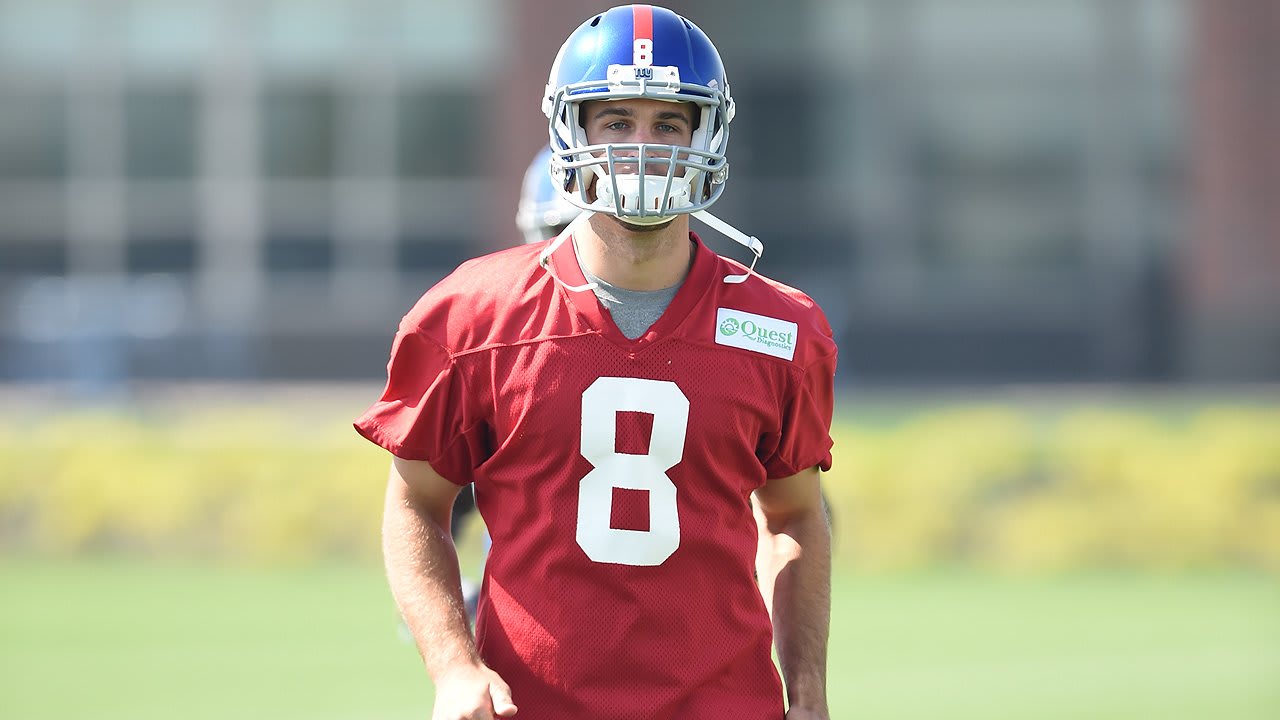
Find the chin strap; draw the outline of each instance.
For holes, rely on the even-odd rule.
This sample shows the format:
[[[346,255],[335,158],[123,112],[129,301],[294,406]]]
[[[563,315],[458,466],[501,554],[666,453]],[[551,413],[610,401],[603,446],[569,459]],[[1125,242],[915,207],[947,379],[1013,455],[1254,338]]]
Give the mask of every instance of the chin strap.
[[[723,282],[731,284],[738,284],[743,282],[753,275],[756,263],[762,255],[764,247],[762,242],[753,236],[749,236],[704,210],[691,213],[691,215],[725,236],[749,249],[753,253],[753,258],[746,273],[739,275],[728,275],[723,278]]]
[[[722,281],[729,284],[739,284],[744,282],[754,274],[754,267],[762,255],[764,247],[762,242],[754,236],[749,236],[706,211],[697,211],[690,214],[723,235],[747,248],[754,255],[746,273],[738,275],[726,275]],[[554,279],[568,290],[574,292],[594,291],[598,286],[594,281],[575,286],[564,282],[551,268],[550,259],[557,249],[570,237],[580,224],[585,224],[594,211],[584,211],[575,219],[539,253],[538,262]]]
[[[593,291],[599,286],[595,281],[576,286],[565,283],[551,268],[550,259],[556,250],[569,238],[579,225],[584,224],[590,216],[595,214],[591,211],[584,211],[576,218],[555,238],[539,253],[538,264],[555,280],[571,292],[580,292]]]

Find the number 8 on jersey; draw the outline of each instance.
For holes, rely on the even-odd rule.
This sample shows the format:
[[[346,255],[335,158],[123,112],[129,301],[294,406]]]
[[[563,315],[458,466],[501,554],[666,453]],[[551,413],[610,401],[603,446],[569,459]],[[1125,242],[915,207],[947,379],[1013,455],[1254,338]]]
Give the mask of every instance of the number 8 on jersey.
[[[680,535],[676,488],[666,471],[680,462],[683,456],[690,402],[677,385],[673,382],[621,377],[600,377],[582,395],[581,432],[581,453],[594,467],[580,480],[576,536],[578,544],[592,561],[644,567],[662,564],[679,547]],[[611,528],[614,488],[648,491],[649,527],[648,531]],[[652,431],[648,454],[619,453],[616,449],[617,413],[631,411],[653,415]]]

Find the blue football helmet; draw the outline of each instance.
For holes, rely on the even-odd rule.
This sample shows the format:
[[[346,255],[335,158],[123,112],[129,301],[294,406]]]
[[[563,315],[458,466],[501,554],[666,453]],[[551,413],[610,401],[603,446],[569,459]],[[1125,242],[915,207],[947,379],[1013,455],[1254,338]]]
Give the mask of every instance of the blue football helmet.
[[[516,224],[524,236],[526,243],[536,243],[555,237],[574,219],[582,212],[578,207],[570,203],[557,191],[550,172],[551,149],[545,146],[533,159],[525,173],[516,218]]]
[[[584,22],[565,41],[554,62],[543,98],[543,112],[549,119],[552,175],[562,196],[578,208],[614,215],[631,224],[646,225],[666,223],[680,213],[698,213],[713,204],[722,192],[729,172],[725,154],[734,107],[720,55],[708,37],[695,25],[669,9],[639,4],[612,8]],[[656,144],[588,144],[579,113],[584,101],[643,98],[695,104],[695,127],[690,148]],[[612,173],[615,163],[629,159],[636,174]]]

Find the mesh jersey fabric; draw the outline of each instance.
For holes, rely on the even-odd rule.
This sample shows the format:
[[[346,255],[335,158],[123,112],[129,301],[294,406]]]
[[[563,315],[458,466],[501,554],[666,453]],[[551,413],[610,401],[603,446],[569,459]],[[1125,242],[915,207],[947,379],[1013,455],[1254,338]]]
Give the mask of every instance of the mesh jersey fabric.
[[[477,505],[492,538],[477,622],[480,655],[509,683],[523,720],[728,718],[777,720],[783,717],[781,682],[771,659],[771,624],[752,575],[757,536],[748,496],[763,483],[816,465],[828,470],[836,347],[823,312],[803,293],[760,276],[738,285],[721,281],[745,268],[708,250],[691,232],[697,250],[689,274],[665,313],[634,342],[625,338],[591,292],[569,292],[536,265],[540,244],[517,247],[467,262],[425,294],[402,321],[393,345],[384,395],[354,423],[359,433],[402,458],[428,461],[441,475],[459,484],[474,482]],[[714,342],[719,307],[797,323],[792,360]],[[552,257],[556,272],[571,285],[584,281],[568,241]]]

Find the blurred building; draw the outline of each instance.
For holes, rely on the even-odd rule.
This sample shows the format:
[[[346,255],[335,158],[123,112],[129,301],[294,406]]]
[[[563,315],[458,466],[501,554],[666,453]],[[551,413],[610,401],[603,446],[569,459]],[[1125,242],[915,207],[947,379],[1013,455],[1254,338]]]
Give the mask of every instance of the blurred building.
[[[817,0],[788,2],[670,2],[709,32],[724,55],[739,107],[730,147],[733,177],[716,213],[766,242],[761,270],[814,294],[828,311],[843,347],[841,377],[854,382],[1275,379],[1280,376],[1280,343],[1274,327],[1280,234],[1274,217],[1278,159],[1223,141],[1256,111],[1258,89],[1270,88],[1280,36],[1267,0],[1205,2],[1218,16],[1180,0]],[[0,0],[0,380],[76,379],[105,385],[124,378],[378,378],[398,319],[424,289],[467,257],[519,242],[513,219],[519,176],[546,132],[538,103],[548,67],[563,37],[599,4],[529,0]],[[1256,84],[1195,93],[1199,79],[1252,71]],[[1194,124],[1196,103],[1235,109],[1226,121]],[[1228,289],[1242,265],[1253,273],[1247,294]],[[1241,205],[1201,201],[1231,197],[1242,182],[1254,191]],[[1190,182],[1202,161],[1216,168],[1212,182]],[[1264,146],[1277,125],[1251,126]],[[1217,49],[1258,47],[1222,60]],[[708,231],[706,239],[728,255],[736,252]],[[1219,252],[1224,223],[1237,239]]]

